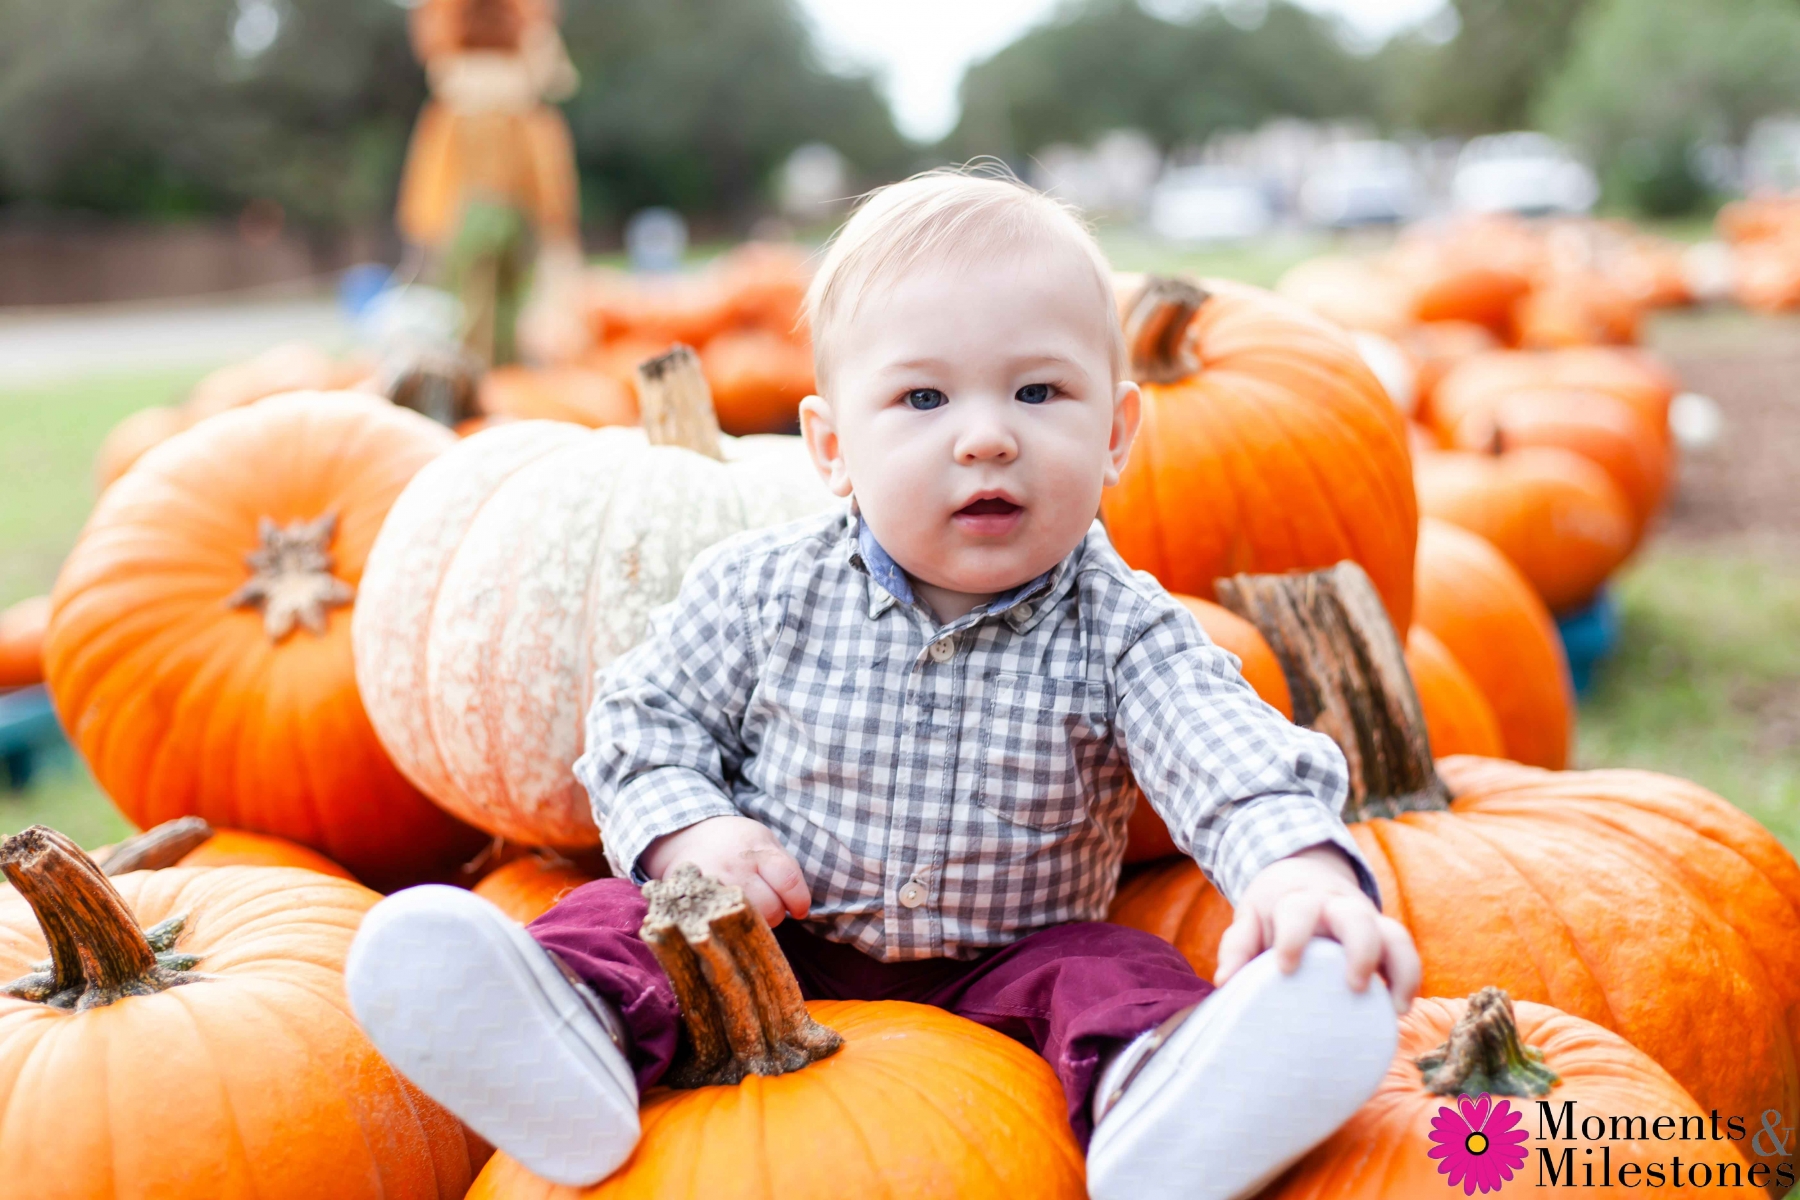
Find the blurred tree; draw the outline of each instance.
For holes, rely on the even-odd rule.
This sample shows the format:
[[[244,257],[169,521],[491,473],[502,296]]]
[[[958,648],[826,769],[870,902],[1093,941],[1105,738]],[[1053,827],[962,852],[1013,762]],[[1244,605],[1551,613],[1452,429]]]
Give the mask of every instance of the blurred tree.
[[[1377,94],[1366,62],[1344,49],[1331,23],[1283,0],[1207,5],[1160,3],[1144,6],[1129,0],[1081,0],[1065,8],[1054,22],[1029,33],[968,72],[962,84],[963,116],[944,146],[957,156],[987,153],[1014,160],[1055,141],[1087,142],[1110,128],[1136,127],[1167,147],[1199,141],[1222,129],[1250,129],[1277,115],[1323,118],[1373,116]]]
[[[403,10],[387,0],[5,0],[0,5],[0,200],[121,214],[179,215],[236,211],[251,198],[273,198],[296,221],[321,225],[387,222],[406,139],[426,89],[407,46]],[[585,83],[567,110],[575,135],[589,217],[611,220],[646,204],[670,204],[693,214],[743,214],[757,207],[767,176],[795,147],[814,140],[834,144],[865,176],[884,177],[908,168],[916,151],[900,138],[870,80],[832,75],[815,61],[808,33],[790,0],[563,0],[565,36]]]
[[[1594,0],[1453,0],[1456,34],[1440,47],[1422,46],[1417,38],[1399,38],[1382,57],[1391,119],[1404,126],[1431,132],[1468,135],[1528,128],[1537,94],[1564,60],[1578,19]],[[1662,9],[1664,0],[1630,0],[1649,13]]]
[[[1689,211],[1706,198],[1706,188],[1695,172],[1695,147],[1708,141],[1738,143],[1758,117],[1800,108],[1800,7],[1791,0],[1598,0],[1580,22],[1569,58],[1546,88],[1537,109],[1545,127],[1582,147],[1598,166],[1610,200],[1658,215]]]
[[[762,205],[766,180],[794,149],[809,142],[826,142],[841,152],[865,180],[887,179],[911,166],[918,151],[897,134],[887,107],[868,78],[834,75],[818,64],[810,36],[791,0],[563,0],[563,32],[584,86],[566,108],[580,157],[584,206],[590,219],[614,220],[649,204],[666,204],[687,212],[744,213]]]
[[[423,94],[423,79],[409,58],[402,12],[389,4],[350,0],[9,0],[0,7],[0,162],[15,197],[48,205],[121,213],[179,214],[232,209],[255,197],[274,199],[303,224],[372,219],[386,210],[409,122]]]

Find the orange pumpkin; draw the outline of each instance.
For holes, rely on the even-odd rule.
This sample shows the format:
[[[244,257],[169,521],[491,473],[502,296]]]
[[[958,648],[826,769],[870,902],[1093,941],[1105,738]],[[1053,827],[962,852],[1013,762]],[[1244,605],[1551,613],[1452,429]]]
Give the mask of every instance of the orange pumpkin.
[[[1629,501],[1603,470],[1585,458],[1557,447],[1530,447],[1497,455],[1451,452],[1421,456],[1414,465],[1420,511],[1482,535],[1518,567],[1552,611],[1566,611],[1586,603],[1629,555],[1635,543],[1636,524]]]
[[[312,345],[298,341],[280,344],[252,358],[217,369],[194,384],[182,407],[188,425],[212,415],[278,394],[293,391],[328,390],[348,387],[370,373],[366,363],[335,361]]]
[[[493,903],[510,917],[523,924],[535,920],[570,891],[598,877],[566,860],[532,854],[521,857],[503,865],[484,876],[473,888],[474,892]]]
[[[1532,278],[1541,261],[1541,249],[1535,237],[1517,223],[1498,218],[1464,222],[1440,230],[1419,231],[1402,240],[1388,258],[1391,269],[1410,284],[1413,298],[1412,316],[1417,322],[1462,321],[1482,325],[1501,337],[1509,333],[1513,304],[1530,290]]]
[[[1437,755],[1471,754],[1498,758],[1505,750],[1497,718],[1487,698],[1445,645],[1423,625],[1415,623],[1407,634],[1405,653],[1408,669],[1418,693],[1432,749]]]
[[[0,612],[0,690],[29,686],[43,682],[43,647],[51,610],[49,597],[39,596],[22,600]]]
[[[67,840],[39,826],[0,845],[0,865],[15,889],[0,898],[0,1007],[0,1095],[12,1098],[0,1120],[0,1152],[9,1192],[59,1200],[187,1196],[234,1200],[458,1200],[486,1153],[460,1126],[389,1067],[359,1031],[343,992],[342,967],[357,925],[379,897],[356,884],[309,871],[263,868],[139,871],[109,881]]]
[[[1275,286],[1276,293],[1345,328],[1399,337],[1413,324],[1414,298],[1406,282],[1376,263],[1348,257],[1322,256],[1304,261],[1285,272]]]
[[[242,830],[218,829],[209,839],[180,859],[178,865],[182,867],[222,867],[233,866],[294,867],[349,880],[354,878],[346,869],[316,852],[288,840]]]
[[[514,365],[495,368],[484,375],[479,386],[479,406],[490,416],[564,421],[592,428],[610,425],[636,425],[639,417],[635,391],[612,375],[582,367],[533,368]]]
[[[731,297],[707,277],[690,275],[670,276],[635,275],[603,269],[590,275],[587,298],[588,323],[596,343],[603,344],[626,337],[656,344],[655,354],[676,341],[697,347],[732,323]]]
[[[1651,1163],[1667,1184],[1674,1151],[1684,1160],[1683,1187],[1702,1176],[1685,1174],[1696,1161],[1705,1168],[1706,1194],[1758,1198],[1776,1174],[1766,1161],[1759,1172],[1731,1140],[1676,1144],[1608,1137],[1596,1146],[1575,1132],[1583,1120],[1597,1117],[1609,1135],[1615,1118],[1644,1118],[1699,1119],[1706,1129],[1710,1116],[1654,1061],[1612,1032],[1544,1005],[1511,1001],[1498,989],[1486,989],[1468,1000],[1420,999],[1401,1021],[1396,1057],[1378,1092],[1342,1127],[1261,1195],[1262,1200],[1384,1200],[1446,1196],[1456,1189],[1431,1156],[1433,1126],[1444,1109],[1458,1115],[1458,1097],[1483,1093],[1505,1100],[1526,1137],[1524,1167],[1497,1191],[1504,1196],[1539,1192],[1541,1151],[1565,1179],[1581,1180],[1580,1195],[1626,1200],[1644,1195],[1681,1196],[1673,1187],[1652,1185]],[[1551,1133],[1537,1117],[1541,1099],[1559,1121],[1570,1103],[1573,1119]],[[1581,1170],[1595,1158],[1591,1188]],[[1490,1138],[1477,1143],[1488,1153]]]
[[[1651,427],[1639,411],[1609,393],[1573,388],[1538,388],[1509,393],[1485,409],[1466,416],[1449,434],[1450,445],[1465,450],[1503,452],[1532,446],[1565,448],[1602,467],[1628,501],[1634,522],[1634,546],[1661,507],[1672,470],[1674,444],[1662,431]]]
[[[643,935],[670,975],[686,1028],[682,1055],[640,1105],[641,1138],[632,1156],[609,1178],[589,1188],[560,1187],[533,1176],[504,1155],[496,1155],[469,1191],[469,1200],[733,1197],[739,1200],[822,1200],[839,1197],[995,1198],[1024,1196],[1076,1200],[1085,1195],[1083,1162],[1067,1120],[1063,1092],[1048,1064],[1017,1041],[938,1008],[900,1002],[801,1002],[798,986],[773,937],[739,892],[705,880],[689,865],[675,877],[685,890],[679,918],[662,907],[653,883]],[[693,946],[705,933],[706,971],[696,969]]]
[[[1656,1060],[1706,1109],[1745,1116],[1800,1107],[1800,975],[1800,864],[1770,833],[1729,802],[1687,781],[1640,771],[1552,772],[1494,759],[1456,756],[1432,766],[1392,632],[1355,617],[1377,609],[1372,599],[1342,606],[1353,641],[1333,642],[1327,625],[1311,630],[1312,644],[1256,621],[1290,672],[1323,662],[1329,670],[1309,677],[1320,695],[1318,713],[1296,712],[1317,727],[1336,727],[1352,770],[1352,797],[1344,816],[1379,885],[1385,911],[1410,929],[1424,963],[1424,995],[1464,995],[1489,984],[1605,1026]],[[1173,941],[1203,976],[1210,976],[1229,908],[1190,861],[1144,867],[1121,888],[1111,917]],[[1249,580],[1258,589],[1330,589],[1315,577]]]
[[[1619,347],[1590,346],[1543,352],[1499,351],[1471,356],[1454,366],[1434,388],[1432,405],[1433,421],[1440,430],[1453,429],[1470,414],[1489,406],[1505,396],[1531,387],[1572,388],[1606,392],[1629,404],[1645,418],[1647,427],[1666,434],[1669,406],[1680,384],[1669,370],[1643,351]]]
[[[1635,344],[1642,310],[1629,294],[1603,277],[1586,273],[1578,275],[1559,275],[1541,284],[1515,302],[1512,313],[1512,344],[1527,350],[1614,344]]]
[[[1490,702],[1502,740],[1501,756],[1535,766],[1561,770],[1567,763],[1573,719],[1573,695],[1564,650],[1549,611],[1519,570],[1480,535],[1428,517],[1421,524],[1415,580],[1415,629],[1428,629],[1444,646]]]
[[[1211,641],[1239,657],[1241,674],[1261,698],[1291,720],[1293,712],[1291,696],[1278,660],[1254,625],[1217,604],[1187,596],[1174,597],[1192,612]],[[1140,795],[1130,818],[1125,862],[1129,864],[1161,858],[1178,852],[1162,819]]]
[[[381,749],[358,697],[350,646],[350,608],[369,546],[395,498],[412,474],[456,440],[447,429],[384,401],[358,394],[300,393],[217,416],[156,448],[104,493],[57,580],[45,653],[46,673],[64,728],[114,802],[139,827],[193,813],[221,826],[274,834],[317,849],[379,887],[415,881],[468,858],[483,838],[436,808],[404,780]]]
[[[727,296],[731,319],[738,325],[764,329],[785,337],[794,337],[801,324],[805,294],[812,278],[812,254],[804,247],[793,243],[748,242],[738,246],[711,265],[708,273]]]
[[[1415,419],[1425,422],[1432,421],[1432,399],[1438,385],[1451,368],[1474,355],[1496,348],[1499,343],[1490,330],[1481,325],[1463,321],[1440,321],[1412,326],[1398,335],[1398,343],[1417,363]]]
[[[721,430],[734,435],[793,432],[797,427],[799,402],[815,390],[811,345],[801,344],[772,332],[758,330],[727,331],[711,339],[701,350],[701,360],[712,394]]]
[[[1143,394],[1141,427],[1122,480],[1104,494],[1102,511],[1112,541],[1128,564],[1150,572],[1172,591],[1213,599],[1214,579],[1240,571],[1287,571],[1353,559],[1367,568],[1397,625],[1409,624],[1417,513],[1402,418],[1345,333],[1271,293],[1239,284],[1209,281],[1202,289],[1175,280],[1153,280],[1134,305],[1127,332]]]
[[[110,430],[97,451],[93,468],[96,490],[102,491],[134,464],[146,451],[182,431],[190,423],[187,415],[181,408],[166,406],[152,406],[128,415]]]

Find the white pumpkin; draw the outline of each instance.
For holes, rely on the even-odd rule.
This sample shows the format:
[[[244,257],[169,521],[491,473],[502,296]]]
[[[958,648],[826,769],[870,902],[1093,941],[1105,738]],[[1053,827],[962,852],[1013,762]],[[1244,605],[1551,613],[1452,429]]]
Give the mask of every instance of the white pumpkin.
[[[650,611],[674,598],[686,568],[701,550],[737,532],[796,519],[840,502],[821,483],[798,437],[719,438],[724,461],[675,445],[655,445],[637,428],[588,429],[558,422],[530,421],[501,425],[468,438],[420,471],[392,507],[364,567],[353,625],[357,681],[375,730],[401,772],[440,806],[484,830],[526,844],[575,848],[599,843],[587,796],[572,774],[597,671],[643,638]]]

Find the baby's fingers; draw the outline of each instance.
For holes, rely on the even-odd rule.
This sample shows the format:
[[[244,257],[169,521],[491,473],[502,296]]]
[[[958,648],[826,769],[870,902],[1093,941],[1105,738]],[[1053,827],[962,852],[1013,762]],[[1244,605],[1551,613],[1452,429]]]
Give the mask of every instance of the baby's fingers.
[[[810,910],[810,892],[798,863],[780,847],[772,847],[759,855],[758,872],[759,877],[779,899],[786,912],[797,918],[805,918]]]
[[[1261,920],[1249,904],[1238,906],[1232,922],[1220,939],[1214,981],[1218,986],[1223,984],[1265,948]]]
[[[747,902],[757,910],[771,927],[780,923],[786,915],[786,906],[774,890],[758,875],[752,875],[739,884]]]
[[[1279,901],[1274,912],[1272,945],[1282,972],[1290,974],[1297,970],[1306,946],[1319,930],[1322,906],[1322,899],[1317,893],[1291,892]]]
[[[1383,972],[1397,1013],[1404,1016],[1420,989],[1422,978],[1422,965],[1414,942],[1406,928],[1391,918],[1381,917],[1377,923],[1377,932],[1383,947]]]
[[[1372,905],[1360,897],[1340,896],[1327,901],[1324,907],[1324,921],[1331,935],[1342,945],[1346,959],[1346,980],[1353,991],[1360,992],[1366,989],[1370,978],[1382,961],[1384,946],[1378,925],[1379,917]]]

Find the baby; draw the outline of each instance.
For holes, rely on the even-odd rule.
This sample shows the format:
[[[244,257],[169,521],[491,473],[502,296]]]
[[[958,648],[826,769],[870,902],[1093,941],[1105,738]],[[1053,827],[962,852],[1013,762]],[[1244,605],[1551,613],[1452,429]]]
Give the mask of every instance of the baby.
[[[1118,480],[1138,425],[1139,389],[1128,381],[1109,268],[1091,235],[1065,207],[1010,180],[937,171],[873,193],[835,239],[807,298],[820,390],[801,405],[801,433],[822,477],[848,504],[824,516],[731,539],[700,556],[647,640],[601,674],[577,774],[589,790],[616,878],[580,887],[524,931],[468,892],[426,886],[387,899],[367,917],[350,957],[347,986],[357,1016],[386,1058],[470,1126],[546,1179],[575,1184],[601,1180],[628,1158],[638,1138],[637,1099],[671,1064],[680,1026],[672,989],[638,932],[646,908],[637,886],[687,862],[741,890],[770,922],[807,998],[909,1000],[943,1007],[1032,1046],[1057,1072],[1096,1199],[1247,1196],[1342,1123],[1378,1086],[1420,974],[1406,930],[1379,914],[1376,884],[1339,818],[1347,774],[1337,746],[1264,705],[1191,615],[1151,578],[1126,568],[1095,521],[1102,489]],[[1174,837],[1236,905],[1220,947],[1216,990],[1158,937],[1104,922],[1124,853],[1133,777]]]

